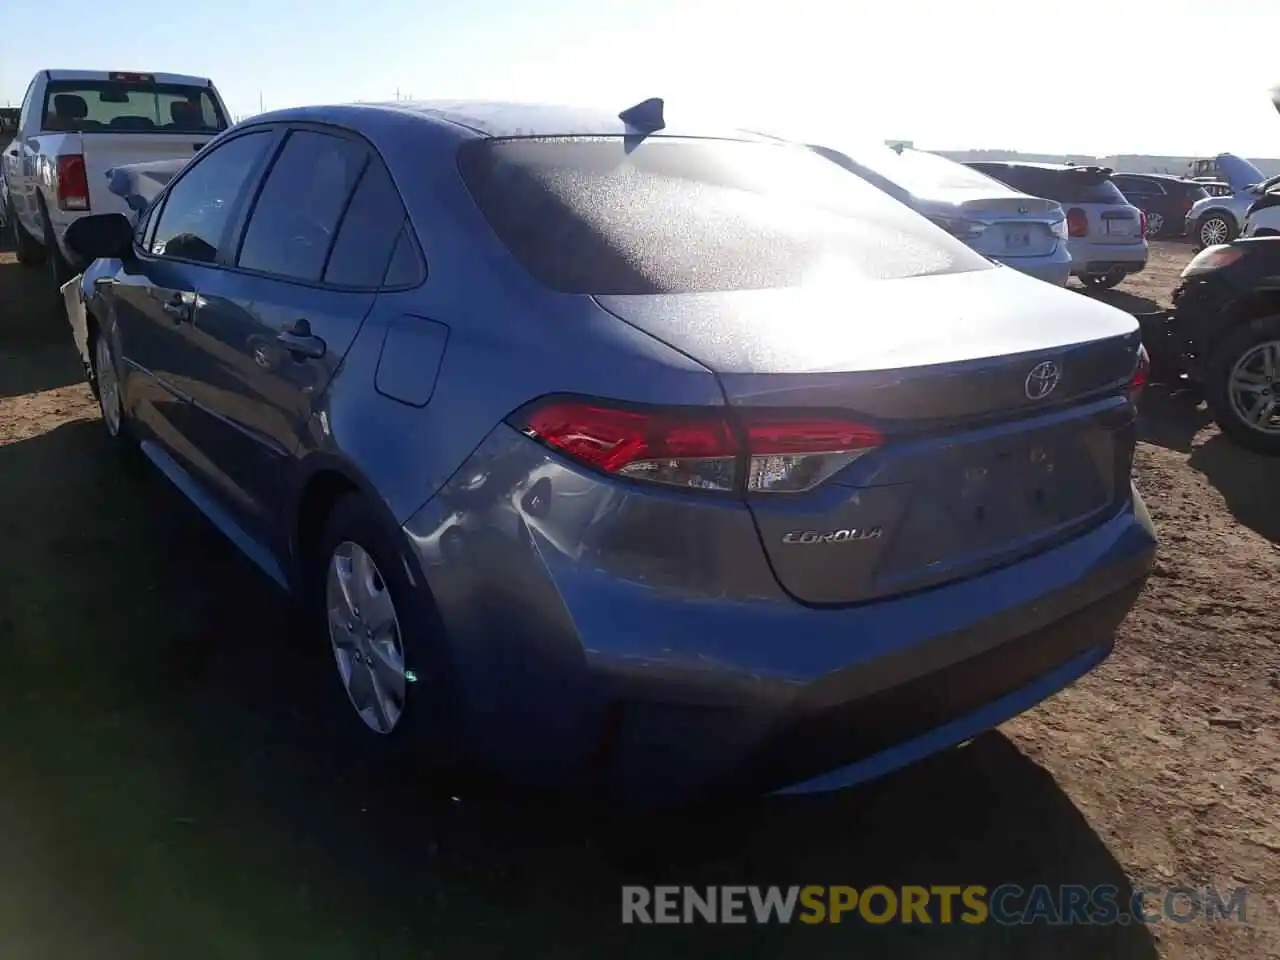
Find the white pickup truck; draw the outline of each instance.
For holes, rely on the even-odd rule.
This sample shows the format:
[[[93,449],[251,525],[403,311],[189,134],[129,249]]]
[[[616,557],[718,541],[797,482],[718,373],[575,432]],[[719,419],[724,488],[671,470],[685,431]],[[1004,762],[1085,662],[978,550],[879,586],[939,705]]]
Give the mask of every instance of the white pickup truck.
[[[59,287],[79,268],[63,240],[67,226],[82,215],[107,212],[130,213],[123,198],[109,191],[107,172],[121,165],[148,161],[189,158],[229,125],[229,112],[210,79],[175,74],[66,70],[42,70],[33,78],[24,98],[15,135],[0,159],[6,219],[12,224],[18,261],[34,267],[47,262]]]

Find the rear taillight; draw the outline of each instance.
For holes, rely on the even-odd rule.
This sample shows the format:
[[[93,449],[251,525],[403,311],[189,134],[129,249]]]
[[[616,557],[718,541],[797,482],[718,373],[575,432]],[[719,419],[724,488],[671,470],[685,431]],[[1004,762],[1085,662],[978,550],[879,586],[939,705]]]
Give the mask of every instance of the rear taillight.
[[[883,435],[873,427],[841,418],[795,416],[774,413],[698,411],[649,407],[616,406],[606,402],[579,400],[556,400],[536,403],[512,416],[511,421],[522,432],[590,468],[621,478],[687,488],[742,493],[786,493],[812,489],[861,455],[883,443]]]
[[[1147,385],[1150,377],[1150,360],[1148,352],[1144,345],[1139,346],[1136,366],[1130,379],[1127,392],[1131,400],[1136,402]]]
[[[1084,209],[1073,207],[1067,211],[1067,225],[1069,237],[1085,237],[1088,233],[1088,220]]]
[[[57,184],[57,202],[60,209],[67,210],[85,211],[89,209],[89,192],[84,157],[80,155],[63,155],[56,158]]]
[[[1148,234],[1148,217],[1146,211],[1142,210],[1139,210],[1140,228],[1140,236],[1142,239],[1146,239]]]

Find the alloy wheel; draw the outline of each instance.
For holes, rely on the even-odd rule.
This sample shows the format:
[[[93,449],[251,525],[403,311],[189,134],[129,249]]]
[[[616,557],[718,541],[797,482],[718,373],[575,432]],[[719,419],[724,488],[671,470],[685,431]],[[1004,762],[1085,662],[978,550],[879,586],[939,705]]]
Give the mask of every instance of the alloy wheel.
[[[105,333],[99,333],[95,339],[94,360],[94,374],[97,385],[99,404],[103,420],[110,437],[119,437],[122,423],[122,409],[118,379],[108,339]]]
[[[1148,212],[1147,216],[1148,224],[1148,237],[1153,238],[1157,238],[1163,230],[1164,226],[1164,219],[1163,215],[1157,212]]]
[[[1232,410],[1241,423],[1264,434],[1280,435],[1280,396],[1277,392],[1280,387],[1280,341],[1265,341],[1253,346],[1242,354],[1233,365],[1228,376],[1228,395]]]
[[[1201,224],[1199,238],[1203,246],[1211,246],[1226,243],[1230,234],[1230,228],[1223,217],[1212,217]]]
[[[407,686],[402,637],[392,596],[371,555],[361,545],[345,540],[334,548],[329,561],[326,578],[326,604],[329,635],[339,673],[353,707],[369,729],[380,734],[389,734],[397,727],[405,708]]]

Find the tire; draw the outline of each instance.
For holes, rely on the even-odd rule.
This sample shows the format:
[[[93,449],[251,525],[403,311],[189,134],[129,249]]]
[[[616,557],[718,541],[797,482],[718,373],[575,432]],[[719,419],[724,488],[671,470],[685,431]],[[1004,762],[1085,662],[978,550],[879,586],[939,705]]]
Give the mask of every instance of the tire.
[[[1164,237],[1168,226],[1163,215],[1154,211],[1143,211],[1146,215],[1148,223],[1148,239],[1160,239]]]
[[[55,233],[47,210],[42,200],[40,205],[44,226],[44,246],[47,255],[46,259],[54,285],[55,291],[60,297],[60,287],[75,275],[74,271],[63,255],[57,243]]]
[[[35,268],[42,266],[46,259],[46,249],[32,238],[18,220],[16,213],[10,202],[7,206],[7,217],[11,226],[16,258],[20,265]]]
[[[1211,210],[1200,217],[1196,223],[1194,237],[1196,249],[1200,250],[1219,243],[1227,243],[1236,238],[1238,231],[1233,219],[1222,211],[1215,211]]]
[[[105,430],[111,444],[121,450],[132,449],[134,445],[126,412],[117,359],[115,357],[110,337],[95,324],[91,326],[89,339],[90,359],[90,383],[91,391],[98,402]]]
[[[332,714],[338,735],[362,755],[386,762],[412,758],[416,766],[425,764],[440,785],[454,781],[459,770],[461,716],[459,689],[447,650],[443,626],[425,584],[413,585],[401,556],[400,532],[380,516],[361,494],[348,494],[338,501],[328,515],[311,556],[304,558],[303,600],[307,631],[321,648],[328,648],[330,688],[324,691],[325,711]],[[400,691],[400,712],[388,729],[378,729],[369,721],[388,721],[388,712],[381,705],[362,711],[348,679],[361,664],[352,662],[354,653],[369,661],[378,656],[372,639],[357,636],[366,624],[374,630],[384,597],[390,600],[403,680]],[[342,592],[330,574],[336,558],[351,559],[351,546],[358,548],[371,560],[375,572],[373,596],[366,595],[366,608],[356,614],[364,623],[347,616],[354,605],[341,603]],[[345,672],[338,648],[350,642],[353,652],[346,654]],[[357,629],[344,631],[336,622],[345,619]],[[387,655],[378,662],[384,667],[395,658]]]
[[[1124,280],[1126,275],[1116,272],[1105,274],[1097,274],[1083,275],[1079,278],[1087,289],[1112,289]]]
[[[1208,357],[1204,388],[1208,408],[1221,430],[1242,447],[1270,456],[1280,455],[1280,368],[1280,314],[1253,320],[1230,331]],[[1268,404],[1270,428],[1261,428],[1246,420],[1245,411],[1258,409],[1262,404]],[[1268,382],[1260,372],[1262,352],[1265,348],[1271,352],[1272,381]],[[1250,377],[1249,388],[1240,389],[1241,373]]]

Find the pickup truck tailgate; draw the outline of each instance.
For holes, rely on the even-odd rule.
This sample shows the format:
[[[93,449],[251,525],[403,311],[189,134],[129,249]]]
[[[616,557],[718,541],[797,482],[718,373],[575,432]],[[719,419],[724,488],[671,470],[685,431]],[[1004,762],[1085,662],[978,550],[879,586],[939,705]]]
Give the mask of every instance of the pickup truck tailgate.
[[[108,171],[122,165],[169,159],[188,159],[213,138],[214,134],[188,133],[116,133],[87,132],[80,134],[90,195],[90,211],[94,213],[115,212],[130,214],[125,199],[109,191]]]

